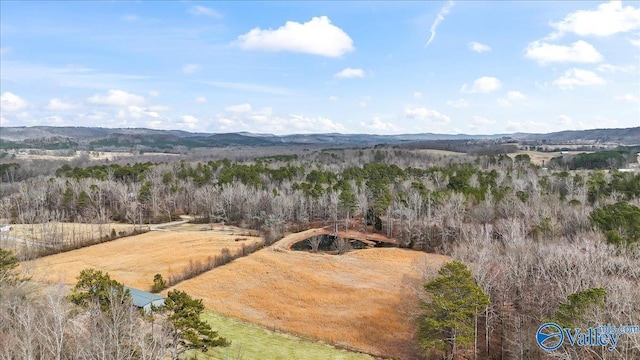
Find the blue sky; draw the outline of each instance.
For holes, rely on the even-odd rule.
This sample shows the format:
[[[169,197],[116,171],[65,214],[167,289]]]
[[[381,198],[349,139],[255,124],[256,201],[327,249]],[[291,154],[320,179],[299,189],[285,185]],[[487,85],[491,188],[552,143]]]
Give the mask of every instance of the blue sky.
[[[330,132],[387,134],[428,132],[479,134],[483,133],[544,132],[572,129],[640,126],[640,5],[633,1],[591,2],[442,1],[420,2],[167,2],[1,1],[0,14],[2,126],[56,125],[61,126],[139,127],[207,132],[306,133]]]

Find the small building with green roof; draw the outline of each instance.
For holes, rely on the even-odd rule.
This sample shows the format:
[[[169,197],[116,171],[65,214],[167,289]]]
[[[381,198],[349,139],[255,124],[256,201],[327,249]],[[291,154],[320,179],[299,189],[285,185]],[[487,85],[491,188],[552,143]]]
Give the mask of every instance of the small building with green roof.
[[[165,305],[165,298],[157,294],[147,292],[137,289],[126,286],[125,285],[125,289],[129,290],[132,300],[134,305],[139,308],[144,309],[145,313],[152,313],[152,306],[156,307],[160,307]]]

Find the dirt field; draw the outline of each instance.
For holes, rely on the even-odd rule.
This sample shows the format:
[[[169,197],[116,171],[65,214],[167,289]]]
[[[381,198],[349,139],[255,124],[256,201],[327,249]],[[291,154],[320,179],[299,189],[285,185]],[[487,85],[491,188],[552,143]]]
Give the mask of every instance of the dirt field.
[[[407,358],[409,351],[406,347],[415,332],[411,319],[417,309],[416,297],[413,289],[421,285],[420,273],[426,266],[437,270],[448,258],[444,256],[394,248],[379,248],[353,251],[343,255],[316,254],[286,250],[286,245],[318,232],[311,230],[300,234],[294,234],[282,240],[283,244],[267,248],[179,284],[175,287],[203,300],[206,307],[214,312],[256,323],[274,330],[288,332],[376,355]]]
[[[508,155],[512,158],[520,154],[525,154],[529,155],[533,164],[540,165],[542,166],[548,164],[553,157],[557,157],[563,155],[574,155],[582,153],[592,153],[588,151],[576,151],[552,152],[527,151],[523,150],[520,150],[516,152]]]
[[[457,152],[444,150],[430,149],[418,149],[420,150],[415,150],[416,152],[435,156],[467,156],[467,154],[463,152]]]
[[[126,285],[145,290],[151,289],[153,276],[159,272],[166,280],[172,272],[179,273],[193,261],[206,262],[209,257],[213,257],[220,254],[223,248],[228,248],[232,254],[244,244],[251,244],[260,240],[256,237],[244,236],[240,234],[224,234],[214,231],[181,231],[161,230],[124,238],[76,250],[45,257],[22,263],[22,267],[32,275],[34,280],[49,283],[75,284],[77,276],[81,270],[90,267],[107,272],[116,280]]]

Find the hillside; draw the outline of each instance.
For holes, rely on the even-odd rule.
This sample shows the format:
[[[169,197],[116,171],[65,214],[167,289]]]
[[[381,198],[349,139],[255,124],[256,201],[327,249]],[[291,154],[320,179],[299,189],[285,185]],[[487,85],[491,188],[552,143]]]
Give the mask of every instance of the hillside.
[[[329,133],[323,134],[295,134],[289,135],[255,134],[246,132],[209,134],[205,133],[194,133],[178,130],[158,130],[138,128],[118,128],[112,129],[92,127],[59,127],[39,126],[35,127],[0,127],[0,148],[5,149],[35,148],[52,150],[59,149],[114,151],[118,149],[134,149],[148,151],[174,152],[186,149],[234,146],[301,145],[317,144],[323,145],[353,145],[360,146],[382,144],[417,143],[423,141],[482,140],[507,139],[538,143],[617,143],[627,145],[640,144],[640,127],[621,129],[601,129],[574,131],[565,131],[546,134],[531,134],[525,133],[482,135],[421,133],[417,134],[386,135]]]

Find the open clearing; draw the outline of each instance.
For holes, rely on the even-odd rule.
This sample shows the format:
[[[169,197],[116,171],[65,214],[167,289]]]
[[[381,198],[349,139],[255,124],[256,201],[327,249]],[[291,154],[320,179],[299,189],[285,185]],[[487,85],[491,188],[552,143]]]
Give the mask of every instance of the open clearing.
[[[514,153],[508,154],[511,158],[516,158],[514,157],[521,154],[525,154],[529,155],[533,164],[540,165],[542,166],[547,165],[552,158],[565,155],[576,155],[582,153],[591,153],[594,151],[567,151],[559,152],[561,151],[551,152],[530,151],[520,150]]]
[[[426,154],[436,156],[469,156],[469,155],[463,152],[458,152],[446,150],[432,149],[419,149],[414,151],[422,154]]]
[[[415,289],[420,287],[422,271],[427,267],[435,270],[447,261],[449,257],[395,248],[377,248],[353,251],[342,255],[313,254],[305,252],[285,250],[286,246],[277,245],[260,251],[181,283],[174,287],[203,300],[206,307],[214,312],[262,325],[270,329],[293,333],[308,338],[321,340],[331,344],[376,355],[408,358],[410,353],[408,347],[415,332],[413,318],[417,310]],[[310,229],[302,234],[294,234],[280,241],[286,244],[313,233]]]
[[[90,160],[113,160],[130,158],[141,155],[133,152],[114,151],[112,152],[106,151],[85,151],[63,150],[24,149],[13,153],[17,159],[26,160],[63,160],[70,161],[85,156]],[[144,156],[177,156],[179,154],[155,152],[144,152]]]
[[[374,360],[371,356],[339,349],[323,343],[302,339],[292,335],[274,332],[259,326],[211,313],[204,313],[203,319],[209,322],[218,333],[233,343],[228,347],[211,349],[204,355],[198,351],[197,359],[232,359],[261,360],[265,359],[276,360],[290,360],[294,359],[317,360]]]
[[[49,283],[75,284],[76,278],[82,269],[91,267],[108,272],[112,278],[127,285],[144,290],[151,289],[153,277],[158,272],[167,280],[171,272],[179,273],[189,266],[189,261],[205,263],[210,259],[220,254],[224,248],[229,249],[232,254],[239,250],[243,244],[248,245],[260,241],[258,237],[245,236],[240,234],[224,233],[213,231],[176,231],[162,230],[128,237],[63,253],[57,254],[22,263],[22,267],[31,274],[34,280]]]

